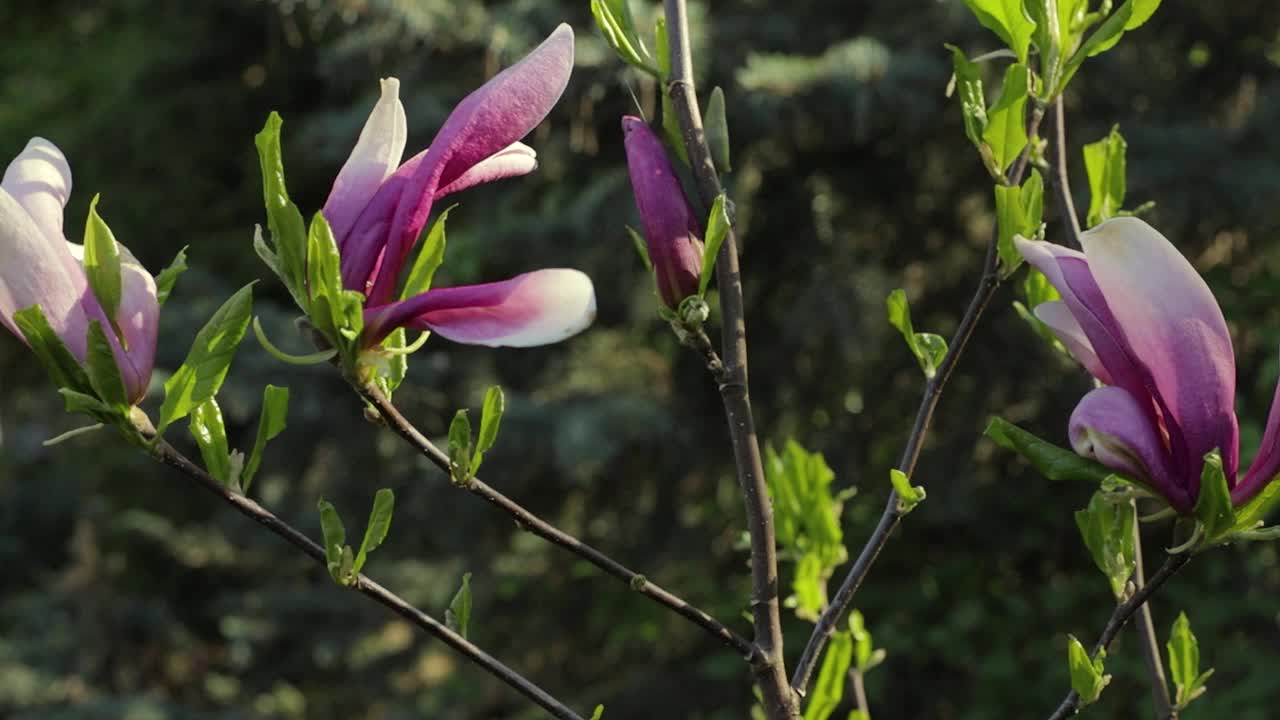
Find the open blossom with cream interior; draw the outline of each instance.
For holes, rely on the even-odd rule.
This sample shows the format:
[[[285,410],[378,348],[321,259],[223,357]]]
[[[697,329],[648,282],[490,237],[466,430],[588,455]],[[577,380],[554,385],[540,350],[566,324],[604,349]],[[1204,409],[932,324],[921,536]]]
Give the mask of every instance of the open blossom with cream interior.
[[[1163,235],[1139,218],[1123,217],[1107,221],[1081,235],[1082,252],[1047,243],[1018,239],[1018,247],[1027,261],[1044,273],[1063,299],[1038,305],[1036,313],[1095,378],[1104,384],[1083,397],[1069,420],[1069,438],[1075,451],[1147,483],[1181,513],[1190,513],[1199,497],[1203,457],[1215,449],[1220,453],[1233,504],[1239,507],[1257,495],[1280,470],[1280,387],[1276,395],[1256,459],[1239,478],[1239,429],[1234,411],[1235,367],[1231,340],[1224,317],[1209,288],[1192,266]]]
[[[83,246],[66,240],[63,230],[63,213],[72,188],[71,170],[63,153],[51,141],[34,137],[8,167],[0,184],[0,322],[26,342],[13,317],[17,312],[38,304],[54,332],[82,365],[86,360],[89,324],[96,319],[105,330],[129,400],[135,404],[145,396],[154,364],[159,310],[155,280],[122,245],[118,245],[121,268],[120,301],[113,320],[121,335],[118,339],[100,302],[91,290],[83,264]]]
[[[383,79],[381,94],[349,158],[337,176],[323,211],[339,247],[343,285],[366,295],[364,344],[373,346],[398,327],[429,330],[458,342],[496,346],[533,346],[560,341],[586,328],[596,316],[592,281],[578,270],[556,268],[532,271],[501,282],[431,290],[402,300],[396,297],[397,283],[437,200],[477,184],[528,173],[536,169],[536,152],[521,141],[550,111],[566,87],[573,64],[574,37],[570,28],[563,24],[525,58],[493,77],[456,106],[428,148],[401,163],[408,129],[396,78]]]

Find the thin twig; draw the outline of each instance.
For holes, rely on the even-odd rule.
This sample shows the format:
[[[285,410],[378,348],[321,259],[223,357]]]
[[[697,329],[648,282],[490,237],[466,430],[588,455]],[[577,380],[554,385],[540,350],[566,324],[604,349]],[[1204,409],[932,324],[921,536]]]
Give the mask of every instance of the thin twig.
[[[851,690],[853,694],[854,705],[854,709],[862,711],[865,717],[870,717],[870,710],[865,688],[863,672],[856,667],[851,667],[847,673]]]
[[[1191,553],[1185,552],[1169,556],[1164,563],[1149,580],[1146,585],[1133,594],[1128,600],[1118,606],[1109,619],[1091,654],[1095,659],[1099,652],[1108,648],[1113,640],[1129,619],[1159,589],[1190,560]],[[1079,710],[1080,696],[1073,689],[1049,718],[1049,720],[1063,720],[1076,714]]]
[[[1051,119],[1053,142],[1053,185],[1056,192],[1058,214],[1063,222],[1067,239],[1066,245],[1074,249],[1081,249],[1080,237],[1081,229],[1071,193],[1069,180],[1067,152],[1065,134],[1065,117],[1063,100],[1060,95],[1053,105],[1053,113]]]
[[[1177,720],[1179,714],[1171,702],[1150,605],[1144,604],[1138,609],[1135,623],[1140,639],[1140,643],[1151,686],[1154,710],[1157,720]],[[1135,558],[1135,568],[1130,580],[1136,592],[1145,586],[1144,566],[1141,537],[1141,526],[1136,499],[1130,499],[1134,514],[1133,527]]]
[[[683,617],[735,650],[750,662],[755,660],[755,648],[751,643],[705,612],[626,567],[599,550],[557,528],[477,478],[461,486],[511,516],[521,528],[577,555],[612,576],[625,582],[635,591]],[[418,430],[378,388],[361,386],[360,393],[378,412],[391,428],[421,454],[446,473],[450,471],[449,457]]]
[[[558,720],[583,720],[583,718],[554,697],[451,629],[363,574],[358,574],[352,589],[397,613],[406,620],[440,640],[473,663],[479,666],[544,709]],[[159,438],[151,447],[151,455],[162,463],[176,469],[239,512],[288,542],[315,561],[323,568],[328,568],[325,550],[304,534],[253,500],[228,489],[164,440]],[[139,421],[139,428],[149,441],[156,436],[150,423]]]
[[[751,549],[752,594],[751,603],[759,660],[752,664],[757,684],[761,689],[765,714],[772,720],[789,720],[800,716],[798,698],[787,682],[778,592],[777,554],[772,511],[749,396],[747,347],[741,279],[735,234],[731,229],[719,252],[716,265],[722,320],[722,357],[725,371],[717,380],[732,443],[738,479],[743,496]],[[666,90],[676,114],[698,192],[704,207],[710,207],[723,190],[706,141],[695,88],[686,1],[664,0],[665,18],[669,40],[671,73]]]
[[[988,244],[981,277],[977,288],[948,346],[948,351],[933,378],[927,383],[898,467],[908,478],[912,477],[936,408],[946,383],[954,370],[983,313],[1000,283],[998,260],[998,227]],[[805,693],[823,648],[852,602],[854,596],[889,538],[903,517],[896,491],[891,490],[884,510],[875,528],[828,606],[819,617],[791,679],[792,688],[799,694]],[[1042,105],[1034,104],[1028,123],[1028,143],[1012,168],[1008,184],[1019,185],[1027,166],[1033,141],[1044,114]]]
[[[1057,198],[1057,211],[1064,229],[1067,247],[1081,248],[1080,236],[1081,228],[1071,192],[1066,136],[1066,124],[1063,100],[1060,95],[1052,107],[1051,125],[1054,186]],[[1177,714],[1171,703],[1150,606],[1144,605],[1139,610],[1136,622],[1141,648],[1151,687],[1156,720],[1176,720]],[[1133,530],[1136,564],[1130,581],[1137,591],[1144,587],[1144,569],[1140,527],[1136,502],[1131,500],[1134,515]]]

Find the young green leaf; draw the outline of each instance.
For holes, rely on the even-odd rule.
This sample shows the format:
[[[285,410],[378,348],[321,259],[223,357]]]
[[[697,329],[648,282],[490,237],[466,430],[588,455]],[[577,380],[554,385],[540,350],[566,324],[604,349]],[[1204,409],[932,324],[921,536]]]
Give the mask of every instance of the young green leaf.
[[[853,640],[848,632],[838,631],[832,634],[807,707],[803,716],[803,720],[827,720],[835,711],[844,697],[845,675],[850,666],[853,655]]]
[[[905,290],[895,289],[886,299],[889,322],[900,331],[907,343],[908,347],[917,359],[927,379],[933,379],[947,352],[947,343],[942,337],[931,333],[916,333],[913,328]]]
[[[358,573],[362,570],[370,553],[380,546],[388,534],[394,510],[394,494],[390,489],[384,488],[378,490],[375,496],[365,533],[353,565],[353,572]]]
[[[602,720],[605,708],[602,704],[598,704],[595,708],[590,719],[591,720]]]
[[[384,339],[382,345],[386,358],[384,362],[376,366],[377,371],[375,379],[384,393],[390,398],[395,391],[400,386],[407,375],[408,356],[418,348],[428,338],[429,332],[423,332],[412,348],[407,341],[407,331],[403,328],[397,328]]]
[[[345,545],[346,536],[344,526],[336,510],[332,504],[322,498],[317,503],[319,513],[328,569],[332,578],[337,582],[344,585],[348,585],[348,579],[344,572],[344,556],[349,550]]]
[[[483,400],[481,420],[472,466],[472,472],[478,471],[481,456],[491,448],[496,441],[501,421],[505,408],[505,397],[501,388],[497,386],[491,386],[486,392]]]
[[[626,226],[626,229],[635,249],[647,271],[652,273],[653,269],[652,262],[649,256],[645,239],[640,233],[630,226]]]
[[[1105,652],[1101,652],[1096,660],[1091,659],[1082,644],[1074,636],[1068,635],[1068,659],[1072,688],[1079,694],[1081,706],[1091,704],[1098,699],[1102,691],[1111,680],[1111,676],[1104,673],[1103,663]]]
[[[998,417],[993,417],[983,433],[1001,447],[1022,455],[1047,479],[1057,481],[1072,481],[1081,480],[1100,484],[1109,478],[1120,477],[1116,472],[1092,460],[1080,456],[1071,451],[1052,444]],[[1125,481],[1134,482],[1129,477]]]
[[[99,195],[95,195],[91,201],[85,228],[83,250],[83,265],[90,286],[117,336],[121,336],[115,320],[122,298],[122,281],[120,253],[113,233],[96,211]]]
[[[1015,54],[1019,62],[1026,62],[1030,41],[1035,28],[1035,24],[1024,9],[1023,0],[964,0],[966,4],[974,14],[982,25],[995,33]]]
[[[1264,488],[1248,502],[1236,509],[1237,522],[1235,528],[1237,530],[1248,530],[1257,528],[1268,514],[1280,500],[1280,475],[1272,478]]]
[[[726,196],[722,193],[714,200],[708,219],[699,284],[698,297],[704,297],[711,278],[719,251],[723,243],[728,236],[731,224],[726,209]]]
[[[718,173],[723,174],[731,171],[730,158],[730,144],[727,124],[724,92],[718,85],[712,89],[708,102],[704,119],[704,126],[708,145]]]
[[[1091,227],[1120,214],[1126,192],[1126,142],[1120,133],[1117,126],[1113,126],[1109,134],[1101,140],[1084,146],[1083,152],[1090,190],[1090,202],[1086,224]]]
[[[282,119],[278,113],[272,111],[262,131],[255,136],[263,182],[264,200],[272,242],[275,246],[275,262],[266,262],[278,275],[301,309],[309,310],[306,291],[306,266],[307,232],[302,215],[291,201],[286,188],[280,142]],[[260,257],[266,247],[262,242],[263,247],[258,249]],[[260,234],[255,240],[256,248]]]
[[[160,422],[157,433],[161,434],[168,425],[185,416],[196,406],[215,395],[220,388],[229,368],[236,349],[240,343],[248,326],[252,307],[252,282],[231,296],[215,313],[198,333],[184,362],[165,383],[165,396],[160,413]]]
[[[1168,655],[1170,674],[1175,686],[1175,705],[1179,710],[1183,709],[1192,701],[1207,691],[1205,683],[1215,670],[1200,671],[1200,654],[1197,640],[1191,629],[1188,617],[1185,612],[1181,612],[1172,627],[1166,647]]]
[[[658,69],[638,33],[630,9],[628,0],[591,0],[590,9],[606,41],[623,61],[656,77]]]
[[[255,442],[238,480],[242,491],[246,494],[260,466],[265,448],[268,442],[276,437],[285,429],[289,403],[289,391],[287,387],[279,387],[268,384],[264,390],[259,422]]]
[[[448,446],[452,481],[457,484],[466,484],[471,478],[471,460],[472,436],[470,423],[466,409],[460,409],[456,413],[450,425],[448,433]]]
[[[68,388],[59,388],[58,392],[64,398],[64,409],[69,413],[80,413],[104,420],[108,420],[114,416],[118,417],[114,409],[91,395],[84,394]]]
[[[56,332],[52,329],[39,304],[18,311],[13,315],[13,320],[33,352],[44,367],[56,387],[69,389],[83,393],[91,390],[88,376]]]
[[[1199,496],[1194,509],[1194,513],[1204,529],[1205,544],[1211,544],[1228,532],[1236,525],[1236,518],[1223,468],[1220,453],[1215,449],[1205,456],[1202,470]]]
[[[864,619],[860,611],[855,609],[850,612],[848,623],[850,629],[849,631],[854,644],[853,667],[864,674],[885,660],[886,652],[882,649],[874,649],[871,633],[866,630]]]
[[[901,514],[906,514],[910,512],[921,502],[926,498],[926,490],[921,486],[912,486],[908,477],[901,471],[897,469],[890,469],[890,476],[891,484],[898,496],[897,511]]]
[[[443,263],[446,249],[446,223],[448,215],[457,205],[450,206],[440,213],[428,232],[411,269],[400,298],[406,299],[425,292],[430,289],[435,273]]]
[[[157,289],[157,301],[160,306],[164,305],[170,295],[177,280],[188,268],[186,257],[187,247],[183,247],[175,256],[171,263],[155,276],[155,281]]]
[[[1108,499],[1103,492],[1095,492],[1086,509],[1077,511],[1074,516],[1081,535],[1096,565],[1108,580],[1114,596],[1118,599],[1124,597],[1126,585],[1136,566],[1136,558],[1134,536],[1134,511],[1129,503],[1118,503]]]
[[[945,45],[952,53],[954,77],[961,105],[965,131],[966,135],[975,147],[982,151],[984,142],[983,138],[989,122],[980,71],[977,65],[969,60],[963,51],[956,46]]]
[[[97,320],[91,320],[88,331],[86,364],[90,384],[97,396],[106,404],[117,407],[126,407],[130,404],[120,370],[105,330]]]
[[[997,181],[1004,182],[1005,172],[1021,153],[1027,143],[1025,108],[1029,89],[1029,75],[1027,65],[1013,64],[1006,69],[1000,96],[988,112],[988,123],[982,135],[984,142],[990,147],[992,164],[988,168]]]
[[[445,614],[446,623],[448,627],[452,629],[464,638],[468,637],[472,613],[472,593],[470,585],[471,573],[467,572],[463,576],[461,586],[454,596]]]
[[[189,419],[189,431],[199,448],[206,469],[212,476],[225,486],[233,485],[232,470],[229,447],[222,414],[215,398],[210,397],[193,409]]]

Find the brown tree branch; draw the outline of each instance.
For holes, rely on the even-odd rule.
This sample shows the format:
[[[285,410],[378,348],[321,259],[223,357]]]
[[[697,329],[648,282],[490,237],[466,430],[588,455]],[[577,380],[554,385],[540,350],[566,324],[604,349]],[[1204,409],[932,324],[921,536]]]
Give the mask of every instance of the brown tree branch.
[[[753,665],[755,679],[762,692],[765,713],[772,720],[790,720],[799,717],[799,700],[787,682],[778,594],[777,554],[772,512],[749,396],[747,348],[741,279],[735,234],[731,229],[719,252],[716,265],[722,320],[722,352],[724,371],[716,377],[729,429],[739,483],[743,495],[751,549],[752,589],[751,605],[758,658]],[[709,208],[723,190],[706,141],[695,89],[686,2],[682,0],[665,0],[664,7],[670,54],[671,74],[665,89],[673,104],[702,205]]]
[[[1147,601],[1160,588],[1191,559],[1190,551],[1168,556],[1165,562],[1149,580],[1145,586],[1140,589],[1124,603],[1118,605],[1106,625],[1090,656],[1095,658],[1100,651],[1107,649],[1126,623]],[[1080,707],[1080,695],[1073,689],[1049,718],[1049,720],[1063,720],[1076,714]]]
[[[459,634],[363,574],[358,574],[352,589],[395,612],[409,622],[440,640],[460,654],[547,711],[552,716],[560,720],[583,720],[583,718],[554,697]],[[136,417],[135,421],[146,440],[154,440],[149,453],[158,461],[178,471],[241,513],[292,545],[327,570],[326,551],[307,536],[253,500],[227,488],[164,440],[156,438],[154,426],[142,417]]]
[[[521,528],[577,555],[610,575],[626,583],[635,591],[688,620],[739,653],[750,662],[754,662],[756,650],[751,643],[705,612],[626,567],[599,550],[557,528],[477,478],[472,478],[463,488],[511,516]],[[356,387],[360,393],[379,413],[391,429],[422,455],[447,474],[450,470],[449,457],[418,430],[378,388],[372,386]]]
[[[954,370],[982,315],[1000,283],[998,260],[998,227],[988,244],[979,284],[948,346],[948,351],[933,378],[926,385],[914,422],[898,467],[908,478],[912,477],[935,411],[946,383]],[[891,490],[886,506],[876,526],[832,600],[820,616],[791,679],[792,688],[801,695],[806,691],[822,650],[852,602],[853,598],[884,546],[904,515],[896,491]],[[1028,165],[1033,142],[1044,115],[1043,108],[1039,103],[1033,105],[1028,122],[1028,144],[1012,167],[1006,183],[1019,185]]]

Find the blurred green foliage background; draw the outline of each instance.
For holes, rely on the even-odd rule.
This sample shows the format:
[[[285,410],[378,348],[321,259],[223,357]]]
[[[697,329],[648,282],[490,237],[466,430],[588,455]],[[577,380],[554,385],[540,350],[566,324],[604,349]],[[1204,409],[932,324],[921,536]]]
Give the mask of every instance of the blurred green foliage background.
[[[283,113],[289,188],[305,213],[318,209],[386,75],[401,78],[413,153],[424,146],[454,103],[565,20],[578,30],[578,66],[564,100],[532,138],[542,164],[534,175],[466,192],[450,220],[449,257],[438,284],[491,280],[543,266],[579,266],[596,280],[601,316],[589,332],[553,348],[497,351],[430,341],[398,397],[409,416],[439,437],[456,407],[477,406],[488,383],[506,387],[510,411],[483,474],[491,484],[740,628],[748,590],[742,515],[717,394],[699,364],[656,318],[650,288],[623,230],[636,219],[622,160],[619,116],[639,105],[653,117],[656,89],[617,63],[591,25],[587,2],[400,0],[41,1],[0,4],[0,157],[10,158],[36,133],[61,145],[76,171],[66,228],[76,240],[93,192],[118,238],[155,271],[188,243],[193,266],[164,310],[159,367],[178,365],[196,328],[235,287],[269,275],[251,250],[252,228],[263,216],[252,137],[271,109]],[[790,435],[827,456],[839,488],[858,488],[844,515],[845,539],[857,548],[877,517],[923,384],[916,364],[885,319],[884,298],[894,286],[908,290],[917,329],[949,335],[971,291],[993,220],[989,182],[944,91],[951,68],[944,41],[976,54],[998,45],[958,1],[888,2],[751,1],[693,5],[702,87],[725,86],[735,155],[732,183],[742,229],[754,400],[764,437],[778,446]],[[0,716],[17,719],[538,718],[518,696],[375,605],[342,590],[293,549],[103,432],[47,449],[40,442],[73,426],[34,361],[7,333],[0,344]],[[986,419],[997,412],[1059,442],[1087,378],[1046,349],[1012,311],[1012,289],[999,293],[946,394],[916,479],[930,495],[888,547],[856,601],[888,662],[867,676],[874,717],[972,720],[1045,716],[1066,692],[1065,632],[1092,640],[1111,611],[1109,589],[1083,550],[1071,517],[1091,488],[1050,484],[979,436]],[[361,420],[361,405],[328,367],[286,368],[246,340],[221,398],[234,442],[250,443],[263,384],[289,385],[294,399],[287,432],[273,444],[254,494],[318,538],[317,498],[330,498],[357,529],[377,487],[394,488],[399,512],[368,572],[439,616],[466,570],[474,573],[473,639],[579,709],[605,703],[608,718],[745,718],[751,699],[747,672],[732,652],[462,493],[388,433]],[[1088,206],[1078,148],[1119,123],[1129,142],[1129,204],[1157,201],[1152,221],[1188,254],[1216,290],[1235,335],[1246,458],[1256,445],[1277,374],[1280,300],[1280,6],[1272,0],[1166,1],[1154,20],[1084,69],[1066,97],[1078,208]],[[1263,720],[1280,702],[1280,559],[1273,545],[1216,551],[1195,562],[1160,595],[1154,611],[1161,635],[1186,608],[1215,677],[1187,717]],[[1117,676],[1091,718],[1148,717],[1150,701],[1132,633],[1123,634],[1107,667]],[[289,338],[293,311],[278,282],[259,284],[256,309],[273,337]],[[787,617],[792,663],[808,625]],[[1157,559],[1168,528],[1147,528],[1148,556]]]

